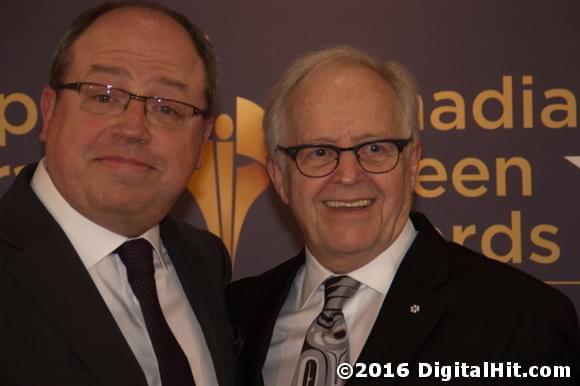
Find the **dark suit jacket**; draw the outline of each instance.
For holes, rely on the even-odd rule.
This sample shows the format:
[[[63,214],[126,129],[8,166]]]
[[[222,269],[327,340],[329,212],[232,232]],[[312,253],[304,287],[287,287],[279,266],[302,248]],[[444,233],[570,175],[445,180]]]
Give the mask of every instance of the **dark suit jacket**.
[[[442,238],[423,215],[413,212],[411,216],[418,235],[402,262],[357,362],[401,363],[409,362],[410,375],[403,379],[351,379],[346,385],[393,384],[407,385],[420,384],[437,384],[437,379],[431,378],[417,379],[417,362],[439,363],[468,362],[479,365],[482,361],[510,361],[533,365],[566,364],[574,367],[574,380],[552,380],[550,384],[571,384],[580,385],[578,369],[580,365],[580,341],[577,317],[572,303],[557,290],[507,265],[488,259],[481,255]],[[298,256],[257,277],[243,279],[232,284],[228,289],[228,300],[232,316],[238,324],[244,341],[239,360],[246,385],[263,385],[261,370],[265,360],[275,322],[297,272],[304,263],[304,252]],[[502,385],[518,383],[517,379],[459,379],[445,384],[473,385],[497,382]],[[410,313],[410,306],[420,305],[420,312]],[[523,384],[535,384],[529,377]]]
[[[32,191],[29,184],[34,168],[33,164],[23,171],[0,200],[0,385],[21,386],[87,386],[91,385],[146,386],[145,376],[83,264],[64,233]],[[169,219],[162,222],[160,232],[185,292],[204,333],[213,361],[220,385],[232,385],[234,368],[233,339],[225,304],[224,291],[230,277],[229,259],[221,241],[208,233]]]

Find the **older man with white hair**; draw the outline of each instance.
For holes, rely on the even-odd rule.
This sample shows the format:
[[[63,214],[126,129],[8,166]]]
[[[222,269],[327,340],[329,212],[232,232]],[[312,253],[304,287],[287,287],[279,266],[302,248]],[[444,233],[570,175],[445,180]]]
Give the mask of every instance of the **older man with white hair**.
[[[268,171],[278,195],[291,210],[304,237],[305,247],[297,256],[259,276],[233,283],[228,290],[231,311],[245,337],[240,364],[248,385],[287,386],[361,384],[436,384],[443,379],[428,368],[461,364],[483,368],[485,362],[519,363],[525,370],[532,365],[566,365],[571,369],[571,378],[540,380],[549,384],[579,384],[580,338],[576,314],[572,303],[558,291],[516,269],[489,259],[454,243],[445,241],[423,214],[410,211],[422,145],[417,122],[417,90],[412,76],[401,64],[379,61],[365,53],[350,47],[334,47],[305,55],[292,65],[274,89],[264,120],[269,154]],[[451,377],[446,384],[469,385],[490,383],[482,377],[467,379],[468,374]],[[502,385],[520,382],[518,378],[501,378]],[[347,370],[354,364],[354,375]],[[538,380],[528,378],[526,385]]]

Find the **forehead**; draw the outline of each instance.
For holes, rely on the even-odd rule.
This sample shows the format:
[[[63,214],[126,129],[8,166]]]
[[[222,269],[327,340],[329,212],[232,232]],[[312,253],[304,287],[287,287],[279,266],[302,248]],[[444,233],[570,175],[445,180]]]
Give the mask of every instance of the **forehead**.
[[[204,78],[204,69],[203,64],[192,40],[183,27],[169,17],[153,10],[131,7],[112,11],[98,18],[74,43],[71,48],[71,61],[68,71],[76,76],[84,76],[94,67],[100,68],[107,67],[118,68],[121,76],[140,78],[163,77],[190,84]]]
[[[288,109],[289,135],[301,142],[307,142],[324,140],[329,142],[354,141],[382,138],[397,137],[400,131],[397,126],[399,103],[392,89],[378,73],[361,65],[340,65],[321,69],[311,75],[293,91],[289,99]]]

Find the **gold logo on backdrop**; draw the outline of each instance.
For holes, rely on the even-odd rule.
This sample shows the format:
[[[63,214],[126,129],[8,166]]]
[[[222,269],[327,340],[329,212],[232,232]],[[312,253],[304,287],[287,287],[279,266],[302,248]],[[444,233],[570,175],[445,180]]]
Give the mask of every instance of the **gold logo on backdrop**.
[[[208,141],[201,153],[202,167],[192,177],[188,184],[188,188],[199,206],[209,231],[221,237],[234,260],[241,230],[248,211],[255,200],[268,187],[269,179],[265,168],[267,156],[262,128],[263,109],[251,101],[237,96],[236,101],[236,123],[228,114],[222,114],[217,117],[215,125],[215,139]]]
[[[0,147],[6,146],[6,133],[8,132],[14,135],[24,135],[31,131],[37,123],[38,115],[38,111],[34,100],[28,95],[21,93],[13,93],[8,95],[0,94]],[[12,123],[7,119],[6,114],[9,104],[20,104],[26,111],[25,118],[23,122],[19,124]]]

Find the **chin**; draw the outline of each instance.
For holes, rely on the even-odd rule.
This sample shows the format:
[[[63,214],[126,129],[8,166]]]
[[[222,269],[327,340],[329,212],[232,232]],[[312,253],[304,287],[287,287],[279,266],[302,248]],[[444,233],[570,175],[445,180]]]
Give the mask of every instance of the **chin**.
[[[146,209],[151,206],[151,201],[144,200],[144,196],[136,195],[134,190],[131,194],[124,194],[124,192],[116,191],[115,193],[109,192],[95,197],[93,201],[93,206],[97,207],[106,212],[130,213],[137,213]]]
[[[368,251],[373,249],[373,243],[368,240],[357,239],[353,240],[344,240],[344,239],[334,243],[331,247],[336,253],[344,255],[358,255],[362,253],[367,253]]]
[[[372,228],[363,225],[345,230],[329,232],[330,237],[326,239],[333,240],[335,245],[343,245],[347,248],[361,249],[365,246],[373,244],[377,239],[376,231],[371,231]]]

